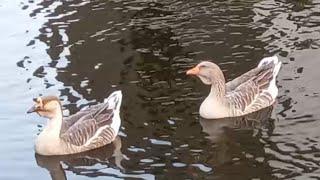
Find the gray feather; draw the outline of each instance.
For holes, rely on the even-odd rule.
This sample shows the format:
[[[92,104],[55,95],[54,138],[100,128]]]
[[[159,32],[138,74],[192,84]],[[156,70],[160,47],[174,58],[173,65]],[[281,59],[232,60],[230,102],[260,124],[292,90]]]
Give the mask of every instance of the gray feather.
[[[114,132],[109,125],[112,123],[113,111],[112,109],[108,109],[108,103],[103,103],[98,105],[92,106],[75,114],[64,119],[62,126],[62,129],[60,135],[61,139],[66,142],[72,144],[76,146],[82,146],[86,144],[92,137],[94,137],[100,128],[104,128],[97,137],[97,139],[92,139],[93,144],[100,145],[104,144],[104,142],[111,142],[115,136]],[[101,143],[97,142],[101,139]],[[107,137],[102,137],[105,135]]]

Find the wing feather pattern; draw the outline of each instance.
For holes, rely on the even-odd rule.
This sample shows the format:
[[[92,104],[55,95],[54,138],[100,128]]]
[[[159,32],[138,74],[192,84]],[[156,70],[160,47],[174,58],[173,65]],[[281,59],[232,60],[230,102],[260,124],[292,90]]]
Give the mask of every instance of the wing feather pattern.
[[[64,130],[60,135],[61,139],[68,143],[72,144],[76,146],[90,146],[94,144],[98,145],[99,144],[104,145],[103,143],[112,141],[114,136],[114,132],[110,126],[112,122],[112,118],[114,114],[112,109],[108,109],[108,103],[104,103],[102,104],[96,105],[81,111],[76,114],[69,117],[69,118],[65,119]]]
[[[229,103],[230,109],[237,109],[243,111],[240,113],[245,113],[253,111],[258,109],[266,105],[271,105],[273,100],[270,94],[266,91],[264,91],[269,85],[273,77],[273,70],[275,66],[272,62],[270,64],[255,68],[241,76],[230,82],[226,84],[227,92],[227,98],[229,98]]]

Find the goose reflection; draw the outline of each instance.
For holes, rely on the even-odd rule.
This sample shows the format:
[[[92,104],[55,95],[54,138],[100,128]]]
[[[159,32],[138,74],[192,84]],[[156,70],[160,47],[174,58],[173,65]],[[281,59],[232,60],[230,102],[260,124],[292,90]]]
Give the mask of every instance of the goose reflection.
[[[265,108],[256,112],[244,116],[216,119],[200,119],[200,123],[202,127],[204,132],[208,134],[208,139],[213,142],[218,142],[221,138],[221,136],[225,136],[228,130],[249,129],[253,129],[266,128],[268,129],[274,125],[270,119],[272,113],[273,107],[274,106],[270,106],[270,107]]]
[[[121,151],[121,139],[118,135],[112,143],[97,149],[90,151],[72,155],[56,156],[44,156],[35,154],[36,161],[38,166],[44,168],[48,170],[52,179],[53,180],[66,180],[67,178],[65,170],[70,171],[74,173],[79,175],[90,176],[113,176],[115,175],[100,171],[101,169],[105,169],[105,167],[100,168],[98,167],[93,167],[98,163],[105,166],[115,168],[122,169],[121,161],[125,158]]]
[[[244,158],[249,155],[250,156],[261,156],[264,152],[263,144],[259,141],[259,137],[258,132],[264,131],[268,134],[272,132],[274,128],[274,124],[272,119],[270,118],[273,110],[273,106],[270,106],[261,110],[244,116],[238,117],[227,118],[217,119],[200,119],[200,123],[202,127],[203,132],[207,134],[206,138],[213,144],[211,150],[212,155],[208,163],[212,164],[216,167],[231,162],[235,159]],[[256,148],[252,148],[253,145]]]

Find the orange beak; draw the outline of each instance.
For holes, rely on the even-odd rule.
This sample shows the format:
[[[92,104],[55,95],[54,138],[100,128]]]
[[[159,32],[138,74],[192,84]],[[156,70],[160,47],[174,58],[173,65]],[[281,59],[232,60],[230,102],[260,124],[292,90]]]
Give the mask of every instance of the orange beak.
[[[190,69],[185,73],[188,75],[195,75],[199,74],[200,70],[198,66],[193,67],[195,68]]]

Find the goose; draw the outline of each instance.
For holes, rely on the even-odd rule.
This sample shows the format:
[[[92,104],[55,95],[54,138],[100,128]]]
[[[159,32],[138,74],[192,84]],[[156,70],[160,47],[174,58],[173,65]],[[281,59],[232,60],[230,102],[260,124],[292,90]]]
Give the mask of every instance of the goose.
[[[281,67],[281,63],[275,55],[271,57],[267,57],[262,59],[256,68],[254,68],[233,80],[226,83],[224,75],[218,65],[208,61],[204,61],[200,63],[193,68],[188,70],[185,74],[190,75],[194,75],[200,78],[203,83],[207,85],[211,85],[211,89],[209,94],[205,99],[200,106],[199,113],[201,117],[208,119],[215,119],[229,117],[235,117],[245,115],[259,110],[269,106],[274,103],[278,93],[278,89],[276,83],[276,77]]]
[[[122,95],[121,91],[114,91],[109,97],[105,99],[103,103],[91,106],[85,109],[81,110],[75,114],[68,117],[63,118],[61,103],[59,99],[55,96],[45,96],[34,99],[35,103],[26,113],[31,113],[35,112],[39,115],[48,119],[47,123],[43,130],[36,139],[35,144],[35,150],[37,154],[50,156],[51,155],[62,155],[79,153],[101,147],[112,142],[117,136],[121,123],[120,115],[119,115],[122,99]]]

